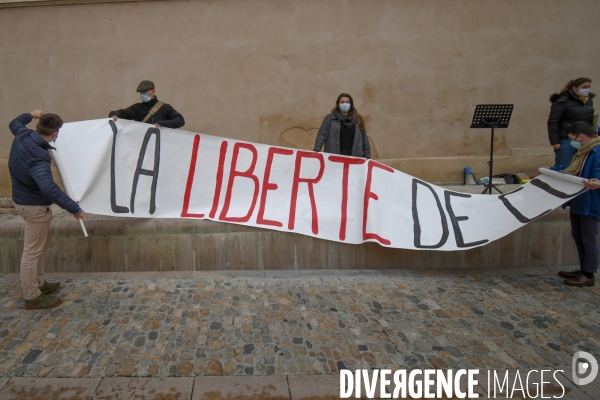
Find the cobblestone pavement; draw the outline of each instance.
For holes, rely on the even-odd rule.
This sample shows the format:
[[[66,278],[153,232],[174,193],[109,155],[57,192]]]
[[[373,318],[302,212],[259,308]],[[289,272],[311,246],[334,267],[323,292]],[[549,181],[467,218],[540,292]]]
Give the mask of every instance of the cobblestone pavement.
[[[544,270],[542,274],[512,275],[467,275],[437,271],[421,276],[409,271],[289,272],[284,271],[239,273],[235,276],[219,276],[215,273],[128,273],[63,275],[61,289],[55,293],[66,301],[53,310],[24,311],[18,275],[0,276],[0,377],[68,377],[242,375],[331,374],[343,368],[525,368],[569,365],[573,354],[580,349],[600,357],[600,291],[597,287],[582,289],[567,287],[553,271]]]

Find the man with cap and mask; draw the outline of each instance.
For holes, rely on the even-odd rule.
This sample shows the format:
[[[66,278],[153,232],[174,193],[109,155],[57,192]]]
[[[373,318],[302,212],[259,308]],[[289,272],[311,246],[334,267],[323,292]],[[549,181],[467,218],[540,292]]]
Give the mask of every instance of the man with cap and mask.
[[[184,126],[185,122],[183,116],[170,105],[157,100],[155,93],[155,87],[153,82],[145,80],[138,85],[136,90],[140,95],[142,102],[134,104],[127,108],[114,111],[110,111],[109,116],[115,121],[119,118],[152,124],[159,128],[163,127],[172,128],[180,128]]]

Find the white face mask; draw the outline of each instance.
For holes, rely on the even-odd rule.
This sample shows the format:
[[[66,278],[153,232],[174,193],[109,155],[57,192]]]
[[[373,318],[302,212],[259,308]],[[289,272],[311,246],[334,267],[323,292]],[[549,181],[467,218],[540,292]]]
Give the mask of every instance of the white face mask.
[[[140,93],[141,100],[144,102],[149,102],[151,99],[151,97],[146,93]]]
[[[339,105],[340,110],[345,113],[349,111],[351,107],[350,103],[343,103]]]
[[[590,88],[585,88],[587,89],[579,89],[579,91],[578,93],[582,96],[588,97],[590,93]]]

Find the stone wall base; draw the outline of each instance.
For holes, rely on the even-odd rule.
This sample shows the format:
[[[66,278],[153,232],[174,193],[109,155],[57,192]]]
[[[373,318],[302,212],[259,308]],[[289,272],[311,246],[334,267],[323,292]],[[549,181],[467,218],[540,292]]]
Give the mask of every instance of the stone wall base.
[[[503,238],[482,247],[464,251],[445,252],[441,251],[422,251],[386,248],[374,243],[355,245],[332,242],[301,235],[202,220],[113,218],[109,219],[85,220],[90,238],[83,238],[79,225],[74,219],[52,220],[53,241],[46,255],[44,268],[48,272],[94,272],[163,271],[250,270],[339,269],[390,269],[399,268],[436,269],[549,267],[578,264],[576,250],[571,238],[567,211],[559,209]],[[23,221],[16,217],[0,223],[0,273],[18,273],[23,245]]]

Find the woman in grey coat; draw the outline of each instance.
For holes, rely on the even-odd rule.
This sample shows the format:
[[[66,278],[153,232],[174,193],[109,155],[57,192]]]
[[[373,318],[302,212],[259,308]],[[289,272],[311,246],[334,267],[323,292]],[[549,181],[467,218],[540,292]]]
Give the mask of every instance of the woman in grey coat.
[[[364,121],[354,106],[352,97],[346,93],[342,93],[337,98],[336,105],[332,110],[330,114],[325,117],[317,134],[315,142],[314,151],[320,151],[324,144],[324,152],[343,155],[367,158],[371,159],[371,152]]]

